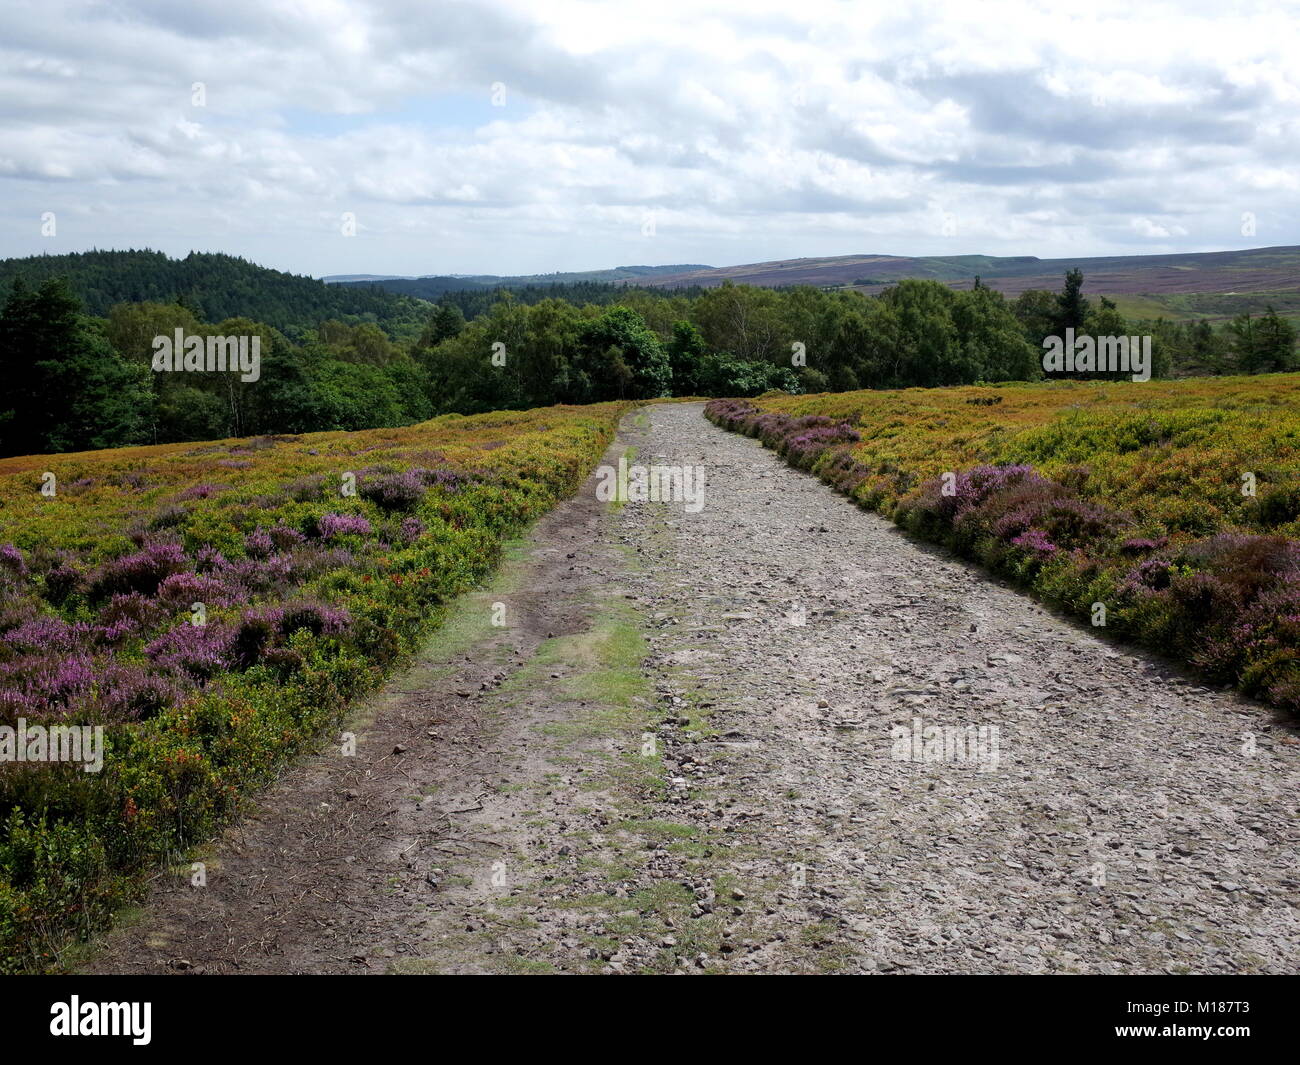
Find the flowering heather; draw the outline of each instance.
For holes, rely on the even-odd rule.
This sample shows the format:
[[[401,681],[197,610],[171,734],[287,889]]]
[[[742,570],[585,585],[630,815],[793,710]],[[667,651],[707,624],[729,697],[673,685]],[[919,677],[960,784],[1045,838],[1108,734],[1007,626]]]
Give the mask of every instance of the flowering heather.
[[[287,604],[283,607],[279,617],[278,628],[281,635],[287,636],[301,629],[306,629],[314,635],[337,635],[345,631],[351,623],[351,617],[347,610],[317,602],[296,602]]]
[[[283,525],[274,525],[266,531],[276,551],[288,551],[306,542],[306,537],[296,529]]]
[[[319,473],[304,477],[298,478],[284,485],[280,491],[283,498],[287,500],[299,502],[316,502],[322,500],[327,495],[327,478]]]
[[[423,498],[426,490],[424,482],[418,471],[411,470],[401,473],[372,475],[361,481],[359,488],[360,497],[387,511],[409,511],[414,509]]]
[[[945,478],[938,478],[930,482],[922,494],[924,504],[941,520],[952,523],[965,513],[982,505],[989,497],[1000,495],[1011,489],[1028,488],[1041,490],[1045,495],[1053,492],[1053,486],[1027,465],[994,466],[982,465],[969,470],[958,472],[948,484],[952,486],[945,491]]]
[[[399,528],[398,538],[402,544],[407,545],[413,544],[424,533],[426,528],[423,522],[418,517],[410,516],[403,519]]]
[[[293,583],[293,565],[290,557],[282,554],[276,554],[263,558],[253,558],[238,560],[222,568],[222,578],[253,593],[267,595],[288,591]]]
[[[275,550],[275,545],[268,533],[259,527],[256,531],[246,537],[244,543],[245,552],[252,558],[264,558],[272,554]]]
[[[334,546],[328,547],[316,545],[309,545],[297,549],[288,556],[290,579],[296,583],[301,583],[332,571],[349,569],[354,565],[356,557],[352,551],[346,548]]]
[[[1016,547],[1039,554],[1047,555],[1054,554],[1058,549],[1057,545],[1053,544],[1041,530],[1031,528],[1011,539],[1011,543]]]
[[[122,622],[129,622],[143,630],[152,628],[162,622],[169,612],[167,606],[157,598],[137,592],[129,592],[113,596],[99,611],[98,620],[101,625],[112,627]]]
[[[179,572],[166,577],[158,588],[156,600],[173,608],[180,607],[188,608],[194,602],[201,602],[209,606],[221,606],[241,602],[246,596],[243,590],[233,585],[225,579],[206,574],[191,572]]]
[[[210,836],[234,808],[239,791],[267,780],[283,759],[339,720],[350,700],[373,688],[393,665],[417,648],[441,614],[437,607],[482,582],[498,557],[499,544],[573,491],[609,443],[624,404],[505,413],[405,428],[251,441],[234,454],[225,446],[171,445],[36,459],[36,466],[0,476],[0,723],[66,721],[104,725],[110,734],[104,773],[68,784],[68,774],[0,774],[0,807],[26,825],[27,850],[0,840],[0,971],[40,967],[52,934],[103,923],[140,865]],[[61,490],[33,505],[33,471],[55,470]],[[358,470],[358,498],[341,500],[342,472]],[[40,854],[59,855],[36,878],[29,873]],[[82,494],[65,490],[79,480],[95,486]]]
[[[50,653],[67,654],[87,643],[93,627],[83,622],[71,623],[58,616],[44,616],[22,624],[8,631],[4,636],[5,643],[9,648],[22,652],[46,651]]]
[[[1030,531],[1039,531],[1066,547],[1081,547],[1110,538],[1123,522],[1121,517],[1105,508],[1081,499],[1059,494],[1040,495],[1037,488],[1021,487],[1003,496],[990,496],[980,507],[984,522],[996,539],[1010,541]]]
[[[92,599],[101,599],[117,593],[134,591],[148,595],[153,595],[166,577],[189,567],[190,563],[179,543],[152,544],[138,552],[124,556],[106,564],[92,577],[90,592]]]
[[[1143,537],[1131,537],[1123,541],[1120,547],[1121,551],[1132,554],[1143,554],[1162,549],[1169,543],[1168,537],[1162,536],[1157,538]]]
[[[36,704],[49,710],[56,710],[67,707],[90,690],[97,674],[90,658],[84,655],[61,655],[50,658],[38,655],[30,655],[10,662],[0,663],[0,690],[12,690],[36,700]]]
[[[1145,591],[1166,589],[1172,580],[1174,570],[1168,559],[1153,558],[1144,561],[1124,576],[1119,586],[1121,594],[1140,594]]]
[[[245,538],[244,545],[245,552],[252,558],[265,558],[274,553],[288,551],[306,542],[306,537],[295,529],[284,525],[277,525],[269,528],[259,527]]]
[[[77,590],[83,579],[81,573],[71,566],[63,564],[57,564],[45,573],[44,580],[45,598],[50,602],[56,605],[60,605]]]
[[[317,529],[322,539],[332,539],[337,537],[353,535],[367,537],[373,532],[371,522],[363,516],[348,514],[328,513],[321,516],[317,522]]]
[[[121,618],[110,623],[104,623],[101,615],[101,621],[91,627],[91,635],[94,642],[97,646],[116,647],[140,634],[142,626],[138,623],[128,618]]]
[[[0,548],[0,568],[15,576],[21,577],[26,575],[28,570],[21,551],[12,544],[2,544]]]
[[[92,702],[84,709],[96,719],[115,723],[144,720],[181,703],[185,696],[185,688],[171,677],[139,666],[111,664],[100,674]]]
[[[231,669],[234,665],[233,638],[230,628],[220,623],[196,625],[186,620],[144,646],[144,653],[153,662],[197,681],[207,680],[218,673]]]
[[[856,443],[861,437],[846,423],[823,425],[807,425],[800,427],[797,422],[806,422],[810,419],[799,419],[793,427],[793,433],[785,437],[778,446],[778,450],[794,465],[807,467],[826,450],[843,444]]]

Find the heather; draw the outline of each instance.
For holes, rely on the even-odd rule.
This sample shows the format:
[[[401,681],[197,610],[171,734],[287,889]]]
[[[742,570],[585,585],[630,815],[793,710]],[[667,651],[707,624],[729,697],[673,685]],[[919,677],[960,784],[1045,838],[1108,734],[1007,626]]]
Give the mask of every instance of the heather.
[[[1272,376],[1167,382],[1015,384],[712,401],[706,416],[723,427],[748,434],[916,535],[938,541],[1112,634],[1178,657],[1215,683],[1226,684],[1295,712],[1300,707],[1300,376]]]
[[[576,487],[609,442],[621,403],[463,417],[455,414],[406,428],[291,435],[10,459],[0,462],[0,724],[103,725],[106,747],[103,771],[88,775],[78,764],[15,763],[0,764],[0,970],[51,967],[70,937],[89,934],[137,889],[141,873],[208,837],[234,812],[243,793],[269,779],[284,759],[338,723],[348,703],[371,689],[439,623],[444,604],[487,576],[503,543]]]

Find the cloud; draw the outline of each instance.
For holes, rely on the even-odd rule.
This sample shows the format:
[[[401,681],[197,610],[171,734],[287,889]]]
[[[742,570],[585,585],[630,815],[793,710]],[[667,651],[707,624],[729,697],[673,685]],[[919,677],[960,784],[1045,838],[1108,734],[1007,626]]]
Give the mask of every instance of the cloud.
[[[1176,236],[1186,236],[1186,230],[1178,225],[1166,225],[1157,223],[1148,218],[1140,217],[1132,219],[1131,224],[1132,229],[1141,237],[1155,239],[1164,239]]]
[[[1057,4],[933,2],[903,5],[662,0],[635,10],[594,0],[526,0],[219,2],[11,0],[0,11],[0,232],[5,255],[116,246],[225,250],[279,267],[312,273],[530,272],[640,262],[723,262],[848,253],[1072,255],[1300,243],[1297,27],[1277,5],[1095,3],[1084,10]],[[40,237],[42,212],[60,215],[57,238]],[[1249,210],[1258,220],[1254,239],[1240,237],[1240,216]],[[341,236],[342,213],[357,215],[358,236]],[[654,237],[642,234],[646,212],[655,212]]]

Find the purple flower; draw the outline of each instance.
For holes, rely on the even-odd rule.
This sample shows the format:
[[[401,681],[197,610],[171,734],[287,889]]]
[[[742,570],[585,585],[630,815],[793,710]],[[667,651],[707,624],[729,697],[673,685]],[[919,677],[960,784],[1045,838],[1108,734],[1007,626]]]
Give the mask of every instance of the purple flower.
[[[174,496],[177,501],[200,499],[205,499],[223,490],[229,486],[218,484],[200,483],[188,487]]]
[[[81,646],[90,634],[91,626],[85,623],[72,624],[57,616],[44,616],[22,624],[6,633],[4,637],[5,643],[13,649],[24,652],[45,652],[67,654]]]
[[[292,582],[292,565],[290,557],[282,554],[276,554],[264,559],[245,559],[231,564],[223,573],[223,577],[236,581],[252,592],[267,594],[285,590]]]
[[[94,711],[96,716],[108,722],[144,720],[181,701],[184,696],[184,688],[173,679],[142,667],[114,663],[107,666],[102,673],[93,695],[87,701],[86,709]]]
[[[1126,539],[1119,548],[1125,553],[1138,554],[1163,549],[1168,543],[1168,537],[1161,536],[1156,538],[1138,537],[1133,537]]]
[[[22,577],[27,575],[28,569],[21,551],[11,543],[0,545],[0,569],[6,570],[14,576]]]
[[[385,474],[366,478],[359,487],[360,496],[387,511],[409,511],[414,509],[424,496],[426,489],[420,471],[409,470],[402,473]]]
[[[99,599],[115,594],[134,591],[149,595],[154,594],[163,580],[170,574],[189,568],[189,561],[180,545],[172,543],[150,544],[138,552],[118,558],[102,566],[93,579],[91,589],[92,598]]]
[[[0,689],[18,693],[33,699],[38,710],[48,710],[67,706],[90,689],[96,677],[96,672],[89,657],[82,655],[67,655],[53,660],[40,656],[30,656],[0,665]]]
[[[228,626],[218,623],[195,625],[185,622],[149,643],[144,650],[147,657],[157,664],[187,675],[199,681],[206,680],[217,673],[231,669],[234,665],[232,633]]]
[[[425,531],[425,525],[418,517],[410,516],[402,520],[399,530],[399,539],[403,544],[408,546],[416,541]]]
[[[337,547],[307,546],[294,551],[290,557],[290,574],[293,581],[300,583],[330,571],[347,568],[353,564],[354,553],[346,548]]]
[[[248,556],[252,558],[264,558],[272,554],[275,549],[275,545],[270,535],[259,527],[245,538],[244,547]]]
[[[1014,546],[1048,556],[1058,551],[1056,545],[1050,542],[1041,530],[1031,528],[1012,539],[1011,542]]]
[[[364,537],[371,535],[372,527],[370,521],[363,516],[348,514],[327,513],[318,519],[317,526],[321,539],[332,539],[340,536],[355,535]]]
[[[212,605],[226,605],[240,601],[244,596],[241,591],[231,588],[225,580],[208,574],[183,572],[170,575],[158,586],[157,599],[173,607],[180,606],[187,607],[196,602]]]
[[[160,623],[167,616],[168,610],[163,603],[137,592],[131,592],[113,596],[99,612],[98,622],[101,626],[110,628],[123,621],[130,622],[142,629],[149,629]]]
[[[278,551],[286,551],[291,550],[295,547],[304,543],[306,539],[303,534],[288,526],[282,525],[277,525],[266,532]]]
[[[288,604],[280,611],[277,627],[281,634],[287,636],[300,629],[307,629],[315,635],[336,635],[346,630],[351,625],[351,615],[344,609],[325,604],[305,601]]]

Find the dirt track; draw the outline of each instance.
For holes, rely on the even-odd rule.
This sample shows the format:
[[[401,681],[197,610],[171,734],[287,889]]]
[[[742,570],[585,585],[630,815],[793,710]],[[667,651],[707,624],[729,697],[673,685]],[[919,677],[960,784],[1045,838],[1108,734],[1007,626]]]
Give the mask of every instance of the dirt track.
[[[357,720],[358,754],[344,758],[335,746],[289,771],[252,817],[209,849],[206,888],[190,887],[189,868],[159,878],[144,914],[112,936],[84,971],[263,972],[1300,972],[1299,876],[1295,870],[1300,750],[1293,731],[1263,707],[1202,686],[1170,666],[1119,650],[939,552],[919,546],[750,441],[714,428],[689,404],[657,406],[629,420],[607,462],[632,445],[636,462],[706,467],[705,507],[690,514],[679,504],[597,502],[593,483],[540,524],[492,588],[466,602],[445,634]],[[949,726],[948,749],[926,761],[930,726]]]

